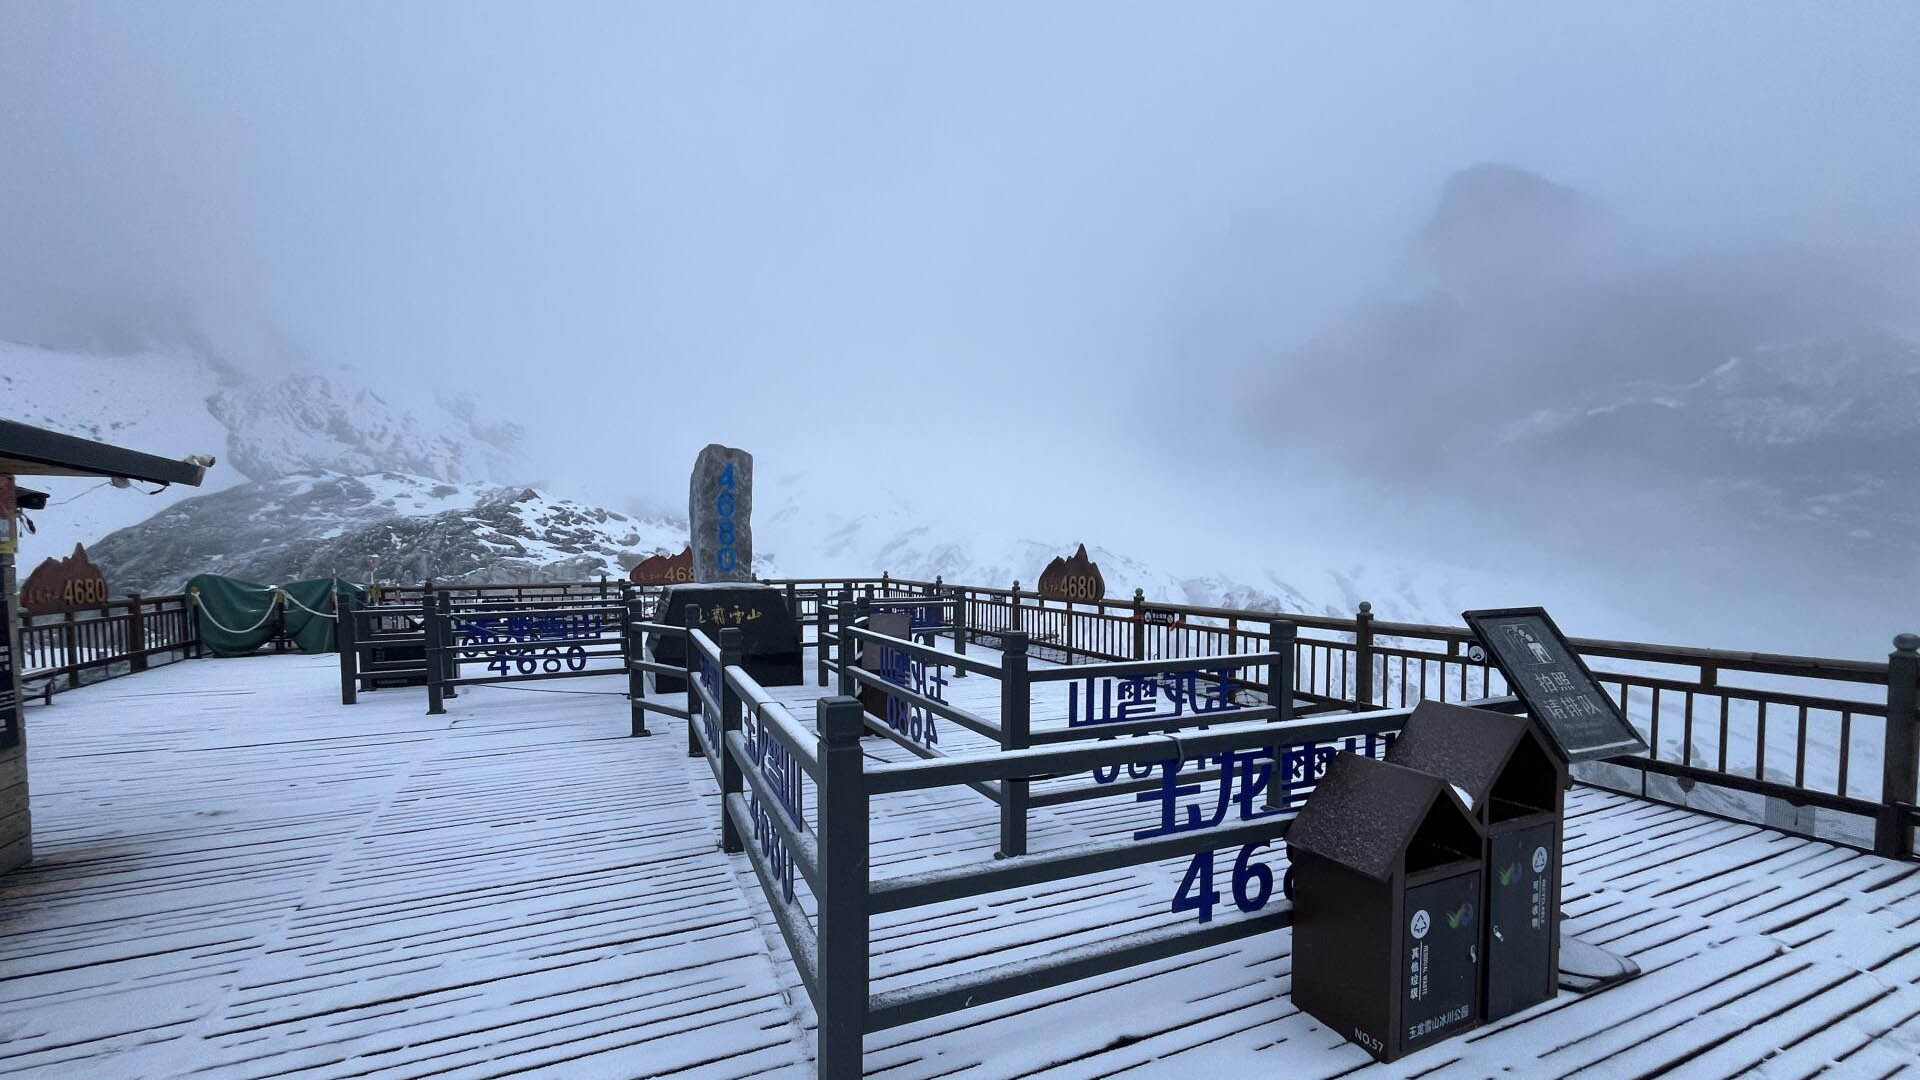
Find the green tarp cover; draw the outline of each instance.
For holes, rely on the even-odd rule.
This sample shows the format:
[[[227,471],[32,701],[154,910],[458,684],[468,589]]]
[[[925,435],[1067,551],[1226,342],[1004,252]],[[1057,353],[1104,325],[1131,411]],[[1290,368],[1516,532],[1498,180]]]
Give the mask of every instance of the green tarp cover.
[[[184,587],[193,604],[201,642],[217,656],[236,656],[251,653],[282,634],[296,643],[303,653],[323,653],[335,650],[335,621],[332,617],[334,579],[320,579],[290,583],[279,588],[208,573],[191,578]],[[341,581],[338,588],[364,601],[365,587]]]

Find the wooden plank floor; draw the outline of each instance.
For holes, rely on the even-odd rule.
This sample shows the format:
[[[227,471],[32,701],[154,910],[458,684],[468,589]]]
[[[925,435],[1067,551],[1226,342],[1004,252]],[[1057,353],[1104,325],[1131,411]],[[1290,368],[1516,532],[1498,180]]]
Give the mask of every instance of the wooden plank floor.
[[[381,691],[341,708],[331,657],[195,661],[65,694],[28,714],[38,860],[32,869],[0,880],[0,1075],[39,1077],[810,1077],[810,1011],[746,860],[716,851],[717,803],[704,762],[688,759],[678,725],[653,718],[665,737],[629,740],[617,679],[466,689],[442,717],[425,717],[421,691]],[[1290,1006],[1290,935],[1282,932],[868,1037],[867,1075],[894,1078],[1360,1076],[1920,1076],[1920,868],[1582,787],[1569,807],[1567,907],[1574,931],[1638,958],[1649,973],[1629,986],[1588,998],[1569,996],[1384,1067]],[[875,923],[872,969],[879,990],[1171,923],[1177,863],[888,916]],[[989,860],[996,840],[992,805],[966,789],[883,798],[873,808],[875,876]],[[1132,832],[1155,808],[1114,800],[1035,813],[1034,848]],[[953,681],[948,697],[991,715],[991,679]],[[806,724],[817,687],[780,690]],[[941,745],[957,752],[985,743],[947,724]],[[1049,689],[1035,714],[1064,717],[1064,688]],[[899,760],[904,750],[869,739],[874,757]]]

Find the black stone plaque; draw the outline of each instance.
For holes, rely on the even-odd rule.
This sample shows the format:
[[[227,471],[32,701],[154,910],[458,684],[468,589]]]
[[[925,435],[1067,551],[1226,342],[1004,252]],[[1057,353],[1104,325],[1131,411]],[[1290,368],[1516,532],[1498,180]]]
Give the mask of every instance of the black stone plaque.
[[[676,626],[690,625],[718,642],[721,629],[738,628],[743,634],[744,668],[762,686],[800,685],[803,681],[802,648],[799,628],[780,588],[757,584],[716,583],[666,586],[653,621]],[[686,639],[680,636],[649,634],[646,646],[649,658],[656,662],[684,666],[686,659]],[[685,679],[656,674],[654,693],[678,693],[686,691]]]
[[[1566,761],[1575,762],[1645,752],[1647,747],[1542,607],[1468,611],[1462,614],[1518,697]]]

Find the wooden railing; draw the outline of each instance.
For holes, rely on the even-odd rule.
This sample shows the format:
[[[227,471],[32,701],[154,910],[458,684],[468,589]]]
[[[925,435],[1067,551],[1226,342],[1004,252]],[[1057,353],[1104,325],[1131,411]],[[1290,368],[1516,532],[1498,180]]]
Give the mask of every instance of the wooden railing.
[[[1913,852],[1917,772],[1915,697],[1920,694],[1920,655],[1898,646],[1885,663],[1574,637],[1573,644],[1651,745],[1649,754],[1580,769],[1582,779],[1737,817],[1771,812],[1775,824],[1903,857]],[[1001,631],[1024,631],[1034,656],[1066,663],[1167,659],[1260,651],[1279,620],[1296,625],[1293,682],[1301,713],[1407,707],[1421,700],[1459,701],[1507,696],[1507,683],[1467,628],[1381,621],[1363,603],[1351,618],[1147,602],[1138,591],[1131,600],[1053,601],[1029,591],[884,578],[882,588],[963,598],[971,631],[989,642]],[[1784,814],[1756,799],[1780,800]]]
[[[199,655],[200,645],[196,624],[185,595],[146,597],[131,595],[94,608],[48,616],[21,616],[18,660],[29,697],[38,693],[49,698],[57,690],[76,688],[84,683],[145,670],[153,663]]]

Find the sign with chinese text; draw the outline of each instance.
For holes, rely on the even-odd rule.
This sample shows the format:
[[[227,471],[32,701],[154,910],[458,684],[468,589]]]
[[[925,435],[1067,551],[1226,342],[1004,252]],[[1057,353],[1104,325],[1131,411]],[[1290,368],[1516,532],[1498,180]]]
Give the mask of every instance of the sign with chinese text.
[[[0,474],[0,555],[11,555],[17,553],[17,540],[18,496],[15,478],[10,474]]]
[[[637,564],[629,571],[629,582],[636,585],[660,585],[689,583],[694,580],[692,550],[690,546],[681,553],[671,557],[661,554],[651,556]]]
[[[1645,752],[1647,746],[1543,609],[1531,608],[1468,611],[1462,614],[1517,696],[1566,761],[1575,762]]]
[[[1037,588],[1038,594],[1044,599],[1064,601],[1097,601],[1103,598],[1106,592],[1104,580],[1097,565],[1090,560],[1084,544],[1080,544],[1072,556],[1065,558],[1057,557],[1050,562],[1040,576]]]
[[[747,583],[676,585],[665,586],[655,620],[671,626],[692,626],[718,642],[720,631],[734,627],[741,631],[745,668],[761,686],[799,685],[802,681],[800,631],[781,590],[770,586]],[[649,657],[660,664],[685,664],[687,639],[680,635],[648,634],[646,648]],[[668,675],[653,675],[656,693],[677,693],[685,690],[684,681]]]
[[[47,558],[28,577],[21,587],[21,607],[29,615],[44,615],[104,605],[108,598],[107,583],[98,567],[91,563],[82,545],[76,544],[72,554],[62,559]]]
[[[1114,678],[1089,677],[1068,684],[1068,727],[1076,727],[1199,716],[1234,708],[1235,687],[1230,670],[1222,668],[1208,674],[1196,671],[1151,674]]]
[[[1245,821],[1296,811],[1325,772],[1328,764],[1341,749],[1377,758],[1383,756],[1392,736],[1347,737],[1341,745],[1310,744],[1280,748],[1280,768],[1276,779],[1274,751],[1270,748],[1233,750],[1203,758],[1096,768],[1092,774],[1097,785],[1117,782],[1123,770],[1130,780],[1141,781],[1159,775],[1158,786],[1135,795],[1137,803],[1157,804],[1157,826],[1134,832],[1135,841],[1216,827],[1230,820]],[[1211,922],[1214,908],[1224,902],[1215,882],[1215,852],[1206,850],[1191,857],[1175,889],[1168,911],[1175,914],[1192,911],[1199,922]],[[1269,841],[1242,845],[1231,869],[1228,894],[1239,911],[1252,913],[1263,909],[1275,891],[1273,869],[1255,856]],[[1274,806],[1266,805],[1269,785],[1280,784]]]
[[[600,613],[555,612],[536,616],[455,616],[450,622],[454,645],[464,659],[488,658],[487,669],[501,676],[584,670],[588,661],[583,642],[600,640],[606,627]]]
[[[14,620],[11,608],[12,599],[4,585],[10,582],[0,582],[0,749],[11,748],[21,740],[20,701],[17,692],[17,672],[15,668],[14,639]],[[11,579],[10,569],[5,576]]]

